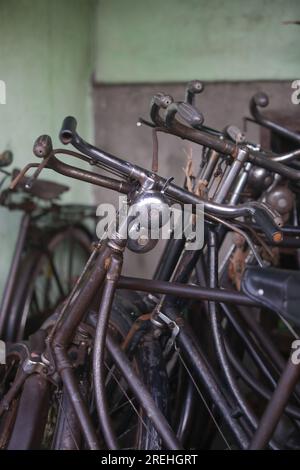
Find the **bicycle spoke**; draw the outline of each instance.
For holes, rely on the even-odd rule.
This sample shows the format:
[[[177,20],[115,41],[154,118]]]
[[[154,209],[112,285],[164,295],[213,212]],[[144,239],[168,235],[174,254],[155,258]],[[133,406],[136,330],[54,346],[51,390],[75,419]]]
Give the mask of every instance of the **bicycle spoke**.
[[[184,367],[197,392],[203,403],[208,412],[218,431],[227,448],[227,449],[231,450],[231,447],[217,421],[203,394],[201,392],[192,375],[183,358],[179,351],[178,350],[178,355],[182,364]]]
[[[138,419],[145,428],[148,432],[149,430],[147,426],[147,425],[143,419],[141,414],[138,410],[134,404],[132,399],[129,396],[126,391],[122,386],[116,376],[114,372],[111,372],[112,376],[119,387],[127,399],[128,400],[127,403],[130,404],[130,405],[135,413],[137,415]],[[105,368],[106,367],[109,372],[110,370],[110,369],[106,362],[105,364]]]

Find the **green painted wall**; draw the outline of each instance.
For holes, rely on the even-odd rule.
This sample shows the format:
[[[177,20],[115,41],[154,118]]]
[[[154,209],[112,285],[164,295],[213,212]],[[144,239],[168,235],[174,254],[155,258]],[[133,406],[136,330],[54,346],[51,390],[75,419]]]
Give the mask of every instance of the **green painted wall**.
[[[0,151],[7,148],[13,151],[15,158],[15,167],[21,167],[36,158],[32,154],[32,146],[35,139],[42,133],[50,134],[54,139],[54,145],[58,146],[58,132],[63,118],[69,113],[78,117],[82,134],[91,137],[92,133],[91,121],[92,117],[89,94],[93,62],[92,52],[93,18],[95,2],[91,0],[0,0],[0,80],[6,81],[7,95],[7,105],[0,104]],[[17,233],[19,213],[9,214],[4,208],[0,208],[0,237],[1,247],[0,254],[0,292],[2,289]],[[88,186],[72,180],[68,182],[73,190],[64,197],[65,201],[87,202],[91,200],[91,191]],[[44,175],[66,183],[65,179],[48,170]]]
[[[300,77],[300,25],[282,25],[284,20],[300,20],[300,0],[131,0],[99,0],[97,12],[97,79],[101,82],[140,82],[185,81],[194,77],[206,80],[216,80],[291,79]]]

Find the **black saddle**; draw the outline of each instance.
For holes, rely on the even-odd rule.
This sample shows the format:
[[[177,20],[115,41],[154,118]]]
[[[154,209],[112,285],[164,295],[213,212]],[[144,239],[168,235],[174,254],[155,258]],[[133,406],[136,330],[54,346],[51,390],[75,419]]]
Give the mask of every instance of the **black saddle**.
[[[250,266],[245,269],[242,281],[242,289],[246,295],[253,300],[258,301],[263,305],[280,314],[288,320],[292,321],[296,325],[300,326],[300,272],[296,271],[280,269],[271,267],[269,268],[261,268],[254,266]]]

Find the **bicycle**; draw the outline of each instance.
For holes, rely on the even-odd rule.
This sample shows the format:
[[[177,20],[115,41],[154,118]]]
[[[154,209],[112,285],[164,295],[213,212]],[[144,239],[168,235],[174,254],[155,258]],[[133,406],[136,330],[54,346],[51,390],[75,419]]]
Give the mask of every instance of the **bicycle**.
[[[68,205],[63,206],[57,203],[58,198],[70,188],[54,182],[43,180],[36,181],[31,185],[29,179],[24,179],[17,190],[6,189],[1,192],[0,205],[11,211],[22,211],[22,215],[15,247],[1,302],[0,313],[0,330],[2,338],[9,341],[17,341],[26,338],[42,324],[49,315],[68,293],[82,267],[89,255],[92,238],[87,222],[95,217],[95,211],[92,206]],[[12,155],[7,152],[1,156],[1,172],[3,167],[11,164]],[[6,170],[2,184],[11,175]],[[13,180],[17,175],[19,170],[12,171]]]
[[[2,448],[35,448],[44,444],[45,429],[52,429],[51,444],[57,447],[99,449],[105,445],[112,450],[120,446],[130,447],[179,449],[189,442],[188,430],[191,425],[196,393],[204,404],[206,415],[202,412],[202,423],[213,423],[227,447],[248,448],[259,425],[257,418],[243,396],[234,375],[237,370],[244,381],[272,403],[272,388],[286,363],[270,339],[247,312],[242,315],[230,306],[263,307],[270,302],[274,312],[280,311],[268,291],[264,297],[254,288],[260,272],[265,274],[265,283],[275,275],[265,265],[258,249],[252,242],[253,228],[263,234],[271,245],[285,246],[284,233],[295,233],[289,228],[282,228],[274,221],[281,222],[280,215],[259,201],[246,201],[239,205],[224,203],[230,195],[228,180],[224,179],[217,188],[223,203],[201,198],[154,173],[121,160],[87,143],[77,134],[75,118],[66,118],[59,136],[64,144],[71,143],[80,153],[71,151],[73,156],[110,171],[122,179],[108,178],[61,163],[56,156],[62,150],[53,150],[49,136],[42,136],[34,145],[34,153],[43,158],[36,175],[46,166],[69,176],[127,194],[131,203],[142,202],[147,209],[147,196],[154,193],[158,208],[166,197],[181,204],[188,203],[194,206],[200,202],[204,205],[206,219],[205,223],[208,259],[202,249],[193,253],[174,243],[172,251],[168,248],[163,256],[170,259],[166,269],[158,269],[154,281],[121,276],[122,257],[127,241],[118,230],[107,240],[96,245],[84,270],[66,301],[30,339],[29,343],[11,345],[8,356],[9,363],[2,376],[3,397],[0,403]],[[161,97],[166,105],[165,97],[159,96],[152,104],[152,117],[159,130],[195,141],[231,159],[227,175],[231,173],[231,186],[240,182],[240,171],[248,161],[296,181],[300,176],[288,167],[275,161],[276,155],[263,152],[249,144],[232,142],[198,123],[199,129],[190,128],[172,119],[168,124],[159,116]],[[242,285],[247,293],[218,286],[217,263],[218,241],[228,229],[241,232],[249,244],[252,256],[263,269],[248,267]],[[203,348],[201,331],[192,311],[197,306],[208,312],[211,322],[206,334],[211,333],[215,343],[217,355]],[[236,350],[241,340],[262,374],[269,379],[268,386],[254,380],[242,364]],[[299,417],[299,408],[292,402],[285,410],[295,426]],[[177,414],[168,402],[168,388],[171,384],[174,390],[170,395],[171,399],[177,396],[182,405]],[[286,305],[279,313],[284,320],[299,321],[290,306]],[[145,297],[135,292],[117,301],[117,288],[148,293]],[[195,270],[199,279],[208,272],[209,276],[201,286],[188,283]],[[220,318],[219,303],[231,329],[227,328],[225,338]],[[272,432],[269,428],[267,438],[272,449],[279,447],[275,439],[270,440]],[[132,425],[124,443],[124,421]],[[277,269],[279,282],[285,283],[285,272]],[[292,392],[294,378],[299,372],[297,367],[287,389]],[[214,434],[207,428],[206,442],[212,442]],[[273,423],[281,417],[281,409],[272,414]],[[239,340],[237,344],[231,339],[233,329]],[[247,224],[239,222],[234,219],[246,216]],[[32,424],[25,433],[22,423]],[[122,328],[125,313],[128,326]],[[28,417],[28,402],[33,406]],[[52,435],[60,434],[59,443]],[[120,312],[120,302],[127,306]],[[146,375],[148,389],[143,384]],[[148,364],[147,359],[154,359],[154,363]],[[298,400],[297,388],[293,399]],[[146,358],[138,357],[147,351]],[[221,429],[220,419],[226,430]],[[289,397],[284,395],[285,405]],[[130,316],[135,320],[131,325]],[[206,314],[200,320],[205,321]]]

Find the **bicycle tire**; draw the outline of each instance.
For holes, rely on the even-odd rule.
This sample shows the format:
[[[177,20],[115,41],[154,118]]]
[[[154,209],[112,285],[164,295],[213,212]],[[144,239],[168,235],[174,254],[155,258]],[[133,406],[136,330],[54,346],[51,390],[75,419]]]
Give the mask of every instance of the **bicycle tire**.
[[[23,260],[19,271],[13,300],[9,310],[9,315],[5,322],[2,338],[6,341],[15,342],[26,338],[31,333],[40,326],[38,320],[36,325],[30,326],[28,323],[28,316],[35,287],[35,282],[38,282],[39,275],[45,261],[45,253],[38,249],[32,249]],[[55,254],[55,250],[59,247],[61,242],[74,240],[85,252],[85,259],[87,259],[90,251],[91,239],[84,227],[77,226],[62,229],[51,233],[50,237],[45,248],[50,253]],[[40,319],[40,323],[44,322],[45,318],[42,314]]]
[[[151,333],[147,333],[138,344],[134,353],[134,361],[137,366],[138,373],[152,395],[158,407],[166,414],[168,402],[168,379],[164,367],[162,353],[159,341],[153,337]],[[63,406],[58,414],[53,433],[53,439],[49,447],[56,450],[86,448],[82,436],[78,435],[79,424],[74,416],[72,405],[66,393],[62,390]],[[132,326],[132,312],[136,314],[142,306],[143,302],[137,294],[129,293],[130,301],[125,297],[122,291],[122,295],[118,294],[113,305],[110,322],[110,327],[124,338]],[[131,442],[130,448],[149,450],[159,450],[163,448],[161,439],[150,419],[140,410],[137,430],[134,435],[134,442]],[[31,449],[28,434],[31,427],[28,419],[34,421],[35,417],[28,415],[26,408],[26,398],[19,396],[19,405],[15,422],[22,422],[21,415],[25,415],[28,425],[21,431],[13,427],[11,435],[10,442],[14,442],[14,449]],[[43,442],[46,424],[39,437],[35,436],[35,449],[47,448]],[[91,387],[91,383],[85,383],[85,387],[88,391]],[[50,400],[45,404],[50,414]],[[73,422],[73,429],[70,430],[70,416]],[[74,442],[74,432],[78,433],[77,441]],[[49,381],[49,389],[53,387]],[[23,409],[20,404],[24,403]],[[17,435],[18,441],[16,440],[15,435]]]

